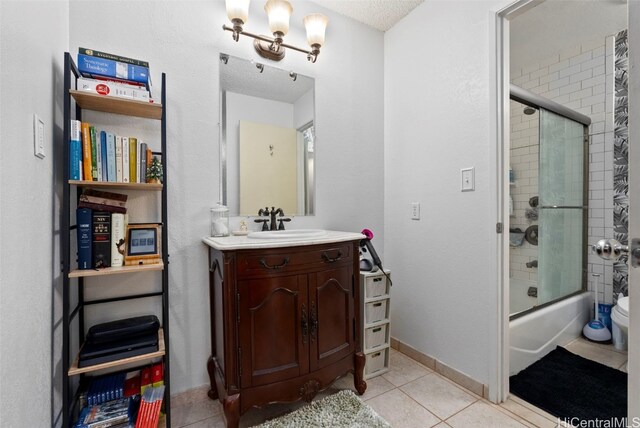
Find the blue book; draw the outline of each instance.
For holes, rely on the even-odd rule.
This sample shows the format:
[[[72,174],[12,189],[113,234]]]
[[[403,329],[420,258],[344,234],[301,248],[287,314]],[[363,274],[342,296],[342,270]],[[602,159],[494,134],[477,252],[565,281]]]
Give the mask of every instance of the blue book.
[[[76,211],[77,233],[78,268],[79,269],[92,269],[92,245],[93,241],[92,230],[92,210],[87,208],[78,208]]]
[[[108,181],[108,161],[107,142],[107,138],[106,133],[103,129],[100,134],[101,147],[102,163],[102,181]]]
[[[71,120],[70,135],[69,158],[69,178],[72,180],[81,180],[81,175],[82,151],[81,146],[81,122],[76,120]]]
[[[93,78],[97,76],[108,77],[133,81],[138,82],[143,84],[147,84],[149,79],[149,69],[145,67],[119,62],[113,60],[78,54],[78,68],[81,74],[85,77]]]
[[[115,138],[114,134],[110,132],[106,134],[107,152],[107,176],[109,182],[116,182],[116,171]]]

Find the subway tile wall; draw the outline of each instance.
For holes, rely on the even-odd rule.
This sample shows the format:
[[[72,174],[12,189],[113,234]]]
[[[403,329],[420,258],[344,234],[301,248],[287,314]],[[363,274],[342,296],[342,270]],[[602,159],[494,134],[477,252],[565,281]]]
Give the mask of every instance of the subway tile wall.
[[[601,41],[589,43],[561,52],[537,63],[512,71],[511,76],[512,83],[591,117],[589,152],[589,190],[588,243],[592,244],[605,237],[613,237],[613,184],[614,36]],[[511,166],[515,175],[515,185],[509,186],[515,210],[510,218],[510,228],[518,227],[524,231],[529,225],[538,223],[528,221],[525,217],[530,197],[538,195],[538,113],[528,116],[523,113],[523,105],[511,101]],[[510,276],[516,278],[537,280],[537,268],[526,268],[525,263],[537,259],[537,247],[524,241],[523,246],[510,248]],[[588,252],[588,278],[589,290],[593,288],[592,272],[600,274],[600,297],[610,304],[613,298],[613,270],[611,262],[607,262]]]

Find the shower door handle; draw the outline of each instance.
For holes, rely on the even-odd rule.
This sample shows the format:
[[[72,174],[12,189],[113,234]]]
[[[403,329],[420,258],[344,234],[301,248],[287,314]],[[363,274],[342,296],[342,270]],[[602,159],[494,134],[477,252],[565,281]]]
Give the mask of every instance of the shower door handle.
[[[632,267],[640,267],[640,239],[636,238],[631,240],[631,245],[624,245],[614,239],[601,239],[596,244],[591,247],[598,256],[605,260],[617,261],[624,254],[629,254],[630,256]]]

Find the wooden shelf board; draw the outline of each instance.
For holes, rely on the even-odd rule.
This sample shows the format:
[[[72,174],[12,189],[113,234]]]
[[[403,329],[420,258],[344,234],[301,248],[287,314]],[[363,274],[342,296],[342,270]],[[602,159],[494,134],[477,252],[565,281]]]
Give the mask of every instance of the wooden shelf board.
[[[160,271],[164,269],[164,265],[162,261],[156,264],[141,265],[117,267],[112,267],[100,269],[72,270],[74,271],[69,272],[69,278],[89,277],[110,275],[136,272],[153,271]]]
[[[115,188],[126,189],[142,190],[157,191],[161,191],[163,187],[163,183],[125,183],[115,182],[93,181],[89,181],[69,180],[67,184],[83,187]]]
[[[140,117],[160,120],[162,116],[162,105],[160,104],[146,102],[109,96],[99,95],[87,92],[70,89],[69,92],[79,106],[84,109]]]
[[[80,368],[78,365],[79,356],[76,357],[68,372],[68,376],[72,376],[95,371],[116,367],[127,364],[134,363],[163,356],[165,355],[165,347],[163,331],[161,327],[158,331],[158,351],[137,356],[122,359]]]

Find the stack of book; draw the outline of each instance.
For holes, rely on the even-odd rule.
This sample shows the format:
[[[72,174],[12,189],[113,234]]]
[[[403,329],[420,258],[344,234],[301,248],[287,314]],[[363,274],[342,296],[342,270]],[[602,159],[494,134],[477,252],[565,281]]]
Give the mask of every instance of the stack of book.
[[[85,91],[100,95],[125,98],[148,102],[153,102],[150,91],[151,85],[148,62],[84,48],[79,48],[78,59],[78,69],[82,77],[77,80],[77,90]]]
[[[124,256],[117,246],[124,244],[126,228],[128,220],[125,204],[127,199],[127,195],[109,192],[98,191],[86,188],[80,196],[76,213],[77,231],[78,269],[89,269],[124,266]]]
[[[159,362],[135,371],[127,372],[121,372],[98,377],[90,378],[86,391],[80,395],[80,404],[82,408],[74,428],[140,427],[156,427],[158,422],[160,410],[164,392],[163,371],[163,363]]]
[[[111,132],[97,129],[89,123],[71,120],[71,139],[69,148],[70,180],[96,181],[101,182],[140,183],[147,183],[147,170],[152,162],[152,152],[140,138],[115,135]]]

